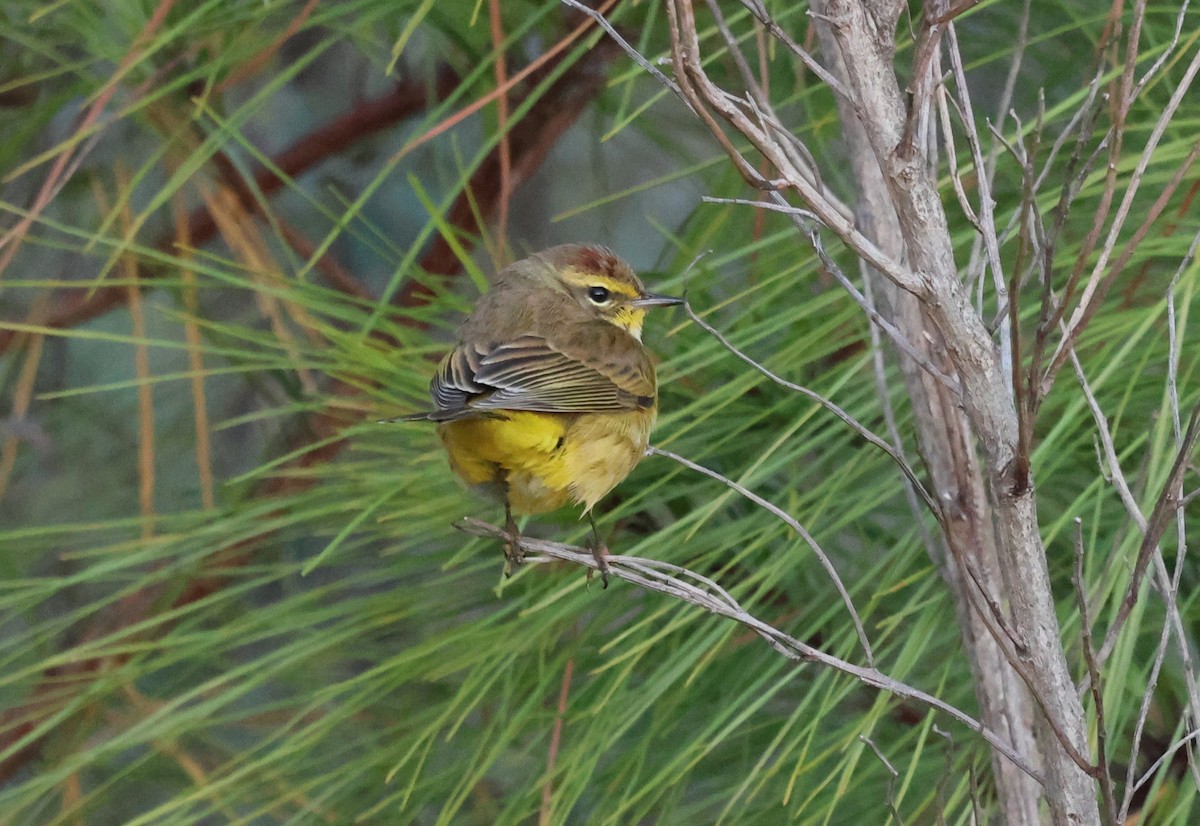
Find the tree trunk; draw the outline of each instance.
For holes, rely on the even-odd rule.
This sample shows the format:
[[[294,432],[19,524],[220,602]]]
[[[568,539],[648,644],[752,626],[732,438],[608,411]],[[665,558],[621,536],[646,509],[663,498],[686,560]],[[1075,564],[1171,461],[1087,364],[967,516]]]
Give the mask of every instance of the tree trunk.
[[[935,366],[958,379],[963,390],[962,399],[902,352],[899,357],[916,422],[919,443],[938,499],[947,515],[944,539],[955,552],[945,555],[944,574],[953,591],[984,724],[1008,735],[1015,749],[1032,757],[1040,752],[1051,816],[1059,825],[1099,822],[1094,782],[1062,747],[994,636],[997,628],[980,588],[1000,607],[1009,606],[1006,622],[1019,643],[1011,646],[1040,699],[1079,754],[1088,754],[1082,712],[1063,652],[1036,515],[1032,479],[1024,480],[1017,452],[1018,419],[1009,384],[990,335],[968,303],[958,275],[939,195],[913,140],[902,146],[908,116],[893,68],[897,4],[881,2],[869,11],[857,0],[816,0],[820,37],[827,64],[842,78],[857,104],[837,99],[859,187],[858,226],[882,249],[908,265],[925,283],[924,295],[915,298],[872,272],[887,302],[882,312]],[[993,767],[1005,824],[1040,823],[1038,784],[1002,757],[994,756]]]

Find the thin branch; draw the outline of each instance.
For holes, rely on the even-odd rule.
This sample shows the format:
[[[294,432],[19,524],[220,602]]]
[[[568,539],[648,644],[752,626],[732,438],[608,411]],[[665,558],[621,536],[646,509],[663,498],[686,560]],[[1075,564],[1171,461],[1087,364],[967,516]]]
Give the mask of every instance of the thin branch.
[[[788,35],[768,12],[761,0],[741,0],[743,4],[767,31],[797,57],[805,67],[811,71],[836,94],[849,104],[855,105],[855,99],[836,76],[817,61]]]
[[[711,613],[731,619],[755,632],[780,654],[792,660],[816,663],[848,675],[869,686],[938,710],[975,732],[1022,771],[1040,784],[1045,782],[1042,775],[1000,736],[960,709],[932,695],[888,676],[875,668],[855,665],[790,636],[751,615],[710,579],[692,571],[652,560],[636,557],[610,555],[605,557],[611,576],[697,606]],[[522,536],[520,542],[527,552],[525,563],[567,562],[598,571],[599,563],[590,549]],[[473,535],[504,540],[511,538],[503,529],[474,518],[464,518],[459,524],[462,530]]]
[[[825,225],[834,230],[850,248],[905,291],[923,295],[928,293],[928,280],[885,253],[855,225],[851,210],[833,194],[818,184],[795,163],[793,155],[778,141],[777,136],[789,132],[777,123],[767,129],[735,102],[734,98],[711,81],[703,67],[691,0],[669,0],[667,7],[672,45],[671,53],[679,86],[689,104],[724,150],[739,172],[750,185],[771,192],[784,188],[794,189]],[[783,177],[766,180],[731,142],[720,123],[708,107],[748,140]]]
[[[1189,465],[1191,454],[1200,433],[1200,403],[1193,410],[1175,460],[1148,521],[1131,578],[1123,601],[1113,622],[1108,631],[1100,651],[1101,662],[1107,658],[1137,599],[1146,570],[1159,542],[1178,506],[1177,494]]]
[[[810,211],[792,206],[778,193],[769,193],[774,202],[753,201],[744,199],[705,196],[701,199],[708,203],[723,203],[743,205],[774,211],[788,216],[807,238],[828,272],[851,296],[872,322],[882,329],[897,346],[927,372],[957,395],[961,395],[961,387],[955,379],[931,363],[892,323],[882,316],[845,275],[825,250],[818,231],[814,226],[822,223],[819,217]]]
[[[886,453],[900,468],[915,491],[919,494],[931,513],[940,521],[944,518],[940,509],[906,460],[892,446],[830,400],[810,389],[782,378],[738,349],[718,330],[698,315],[685,297],[684,307],[690,319],[720,342],[728,351],[776,384],[813,400],[835,415],[868,442]]]
[[[1090,679],[1092,696],[1095,707],[1097,740],[1097,764],[1099,771],[1099,781],[1105,805],[1103,813],[1107,822],[1115,826],[1117,809],[1115,801],[1113,784],[1107,751],[1107,726],[1095,647],[1087,601],[1087,593],[1083,575],[1084,559],[1084,546],[1082,534],[1082,521],[1077,517],[1074,521],[1075,532],[1074,551],[1074,563],[1072,580],[1080,614],[1081,634],[1084,658]]]
[[[730,56],[742,77],[742,84],[746,89],[746,102],[760,112],[769,112],[773,116],[770,99],[765,94],[747,60],[737,39],[733,34],[717,0],[704,0],[708,6],[708,13],[712,15]],[[760,117],[759,126],[765,125]]]
[[[1147,782],[1152,778],[1162,764],[1172,757],[1176,751],[1189,744],[1200,740],[1200,729],[1195,729],[1169,747],[1146,771],[1133,787],[1132,792],[1136,792]]]
[[[1122,470],[1107,420],[1097,400],[1075,351],[1071,349],[1069,357],[1096,425],[1096,430],[1109,470],[1109,478],[1115,487],[1127,513],[1134,522],[1141,534],[1145,534],[1147,527],[1146,521],[1129,486]]]
[[[1113,101],[1112,123],[1102,143],[1108,148],[1108,162],[1105,169],[1104,185],[1088,232],[1079,251],[1075,255],[1076,263],[1067,279],[1062,298],[1049,319],[1043,322],[1042,329],[1047,334],[1058,322],[1073,299],[1085,269],[1095,249],[1109,215],[1116,190],[1119,164],[1126,130],[1126,121],[1132,102],[1128,94],[1134,67],[1127,58],[1122,78],[1122,84],[1115,95],[1108,95]],[[1097,50],[1097,70],[1094,83],[1100,84],[1100,75],[1105,71],[1103,52],[1108,48],[1110,35],[1118,30],[1119,4],[1114,3],[1105,33]],[[1038,379],[1035,398],[1045,397],[1046,381]],[[1040,350],[1036,350],[1031,370],[1041,370]],[[1124,220],[1114,220],[1109,241],[1115,241],[1115,232]],[[1140,180],[1140,174],[1130,184],[1127,195],[1135,191]],[[1134,25],[1140,31],[1140,19]],[[1067,349],[1060,346],[1057,355]],[[1093,277],[1101,270],[1093,270]]]
[[[984,158],[975,121],[973,108],[957,39],[955,26],[951,23],[947,27],[948,53],[955,80],[958,106],[963,129],[971,154],[979,194],[978,228],[983,240],[986,256],[992,275],[997,305],[1004,305],[1010,300],[999,249],[990,176]],[[1001,368],[1010,375],[1019,361],[1018,342],[1013,339],[1019,327],[1009,318],[1005,318],[999,327]],[[1026,461],[1027,457],[1018,456]]]
[[[1162,496],[1178,497],[1173,511],[1177,526],[1179,547],[1174,578],[1168,573],[1159,542],[1166,528],[1165,521],[1149,550],[1156,583],[1164,602],[1166,613],[1165,623],[1174,627],[1187,688],[1189,714],[1194,721],[1200,721],[1200,688],[1195,677],[1192,654],[1186,631],[1175,596],[1178,590],[1179,572],[1186,549],[1185,532],[1183,528],[1182,475],[1178,485],[1165,487]],[[1128,514],[1145,540],[1149,537],[1149,525],[1134,497],[1119,462],[1109,426],[1076,355],[1073,349],[1069,357],[1096,425],[1097,433],[1112,482]],[[1168,290],[1168,310],[1170,355],[1168,361],[1168,396],[1172,401],[1172,413],[1178,449],[1183,450],[1183,436],[1179,419],[1177,387],[1173,382],[1177,363],[1173,312],[1173,291],[1176,280],[1186,267],[1200,237],[1198,233]],[[1098,656],[1100,663],[1107,661],[1115,645],[1120,625],[1114,625],[1109,630]],[[1139,739],[1135,738],[1133,752],[1137,751]],[[1123,809],[1129,805],[1127,796]],[[1168,639],[1164,632],[1163,643]]]
[[[956,745],[952,736],[949,732],[943,730],[933,722],[931,729],[934,733],[947,741],[945,761],[945,768],[937,784],[935,793],[936,819],[937,826],[944,826],[945,822],[946,803],[945,793],[953,772],[953,758]]]
[[[825,249],[818,229],[820,222],[818,216],[798,210],[790,215],[794,224],[806,237],[827,271],[841,285],[880,328],[889,334],[898,347],[917,363],[923,369],[940,382],[958,398],[962,398],[962,388],[957,379],[933,365],[925,355],[909,341],[900,330],[872,309],[868,309],[869,304]],[[781,195],[773,192],[772,196],[779,204],[784,202]]]
[[[952,185],[961,210],[965,218],[978,231],[974,243],[979,243],[982,238],[982,229],[979,218],[969,200],[962,179],[962,173],[955,146],[953,130],[949,112],[949,97],[945,84],[939,84],[936,90],[938,109],[942,128],[943,148]],[[972,273],[967,278],[967,282],[973,282],[975,278],[972,266],[968,271]]]
[[[1046,180],[1055,169],[1054,163],[1073,132],[1079,128],[1074,152],[1066,166],[1067,174],[1065,180],[1069,180],[1072,170],[1076,168],[1082,156],[1083,147],[1089,142],[1094,131],[1095,121],[1106,98],[1100,94],[1100,85],[1103,75],[1103,69],[1097,69],[1087,87],[1087,92],[1083,102],[1074,112],[1053,143],[1035,183],[1035,190],[1040,191]],[[1097,149],[1105,148],[1108,144],[1107,134]]]
[[[1099,86],[1102,72],[1098,69],[1088,88],[1088,97],[1055,141],[1040,174],[1033,184],[1034,192],[1040,191],[1053,166],[1053,162],[1078,122],[1079,130],[1074,150],[1066,163],[1058,202],[1053,211],[1054,221],[1041,240],[1042,255],[1038,265],[1041,276],[1040,310],[1025,378],[1026,390],[1024,397],[1032,418],[1041,407],[1040,380],[1045,353],[1056,324],[1060,322],[1075,287],[1076,272],[1081,272],[1082,263],[1077,263],[1075,271],[1069,278],[1061,299],[1056,302],[1053,281],[1057,245],[1071,212],[1072,206],[1109,140],[1107,134],[1085,159],[1084,148],[1091,139],[1100,110]]]
[[[691,108],[690,102],[677,85],[626,41],[600,10],[586,6],[576,0],[559,0],[564,4],[588,16],[604,29],[607,34],[614,40],[629,57],[663,86],[674,93],[685,105]]]
[[[1147,70],[1130,93],[1131,99],[1136,99],[1148,83],[1173,55],[1179,42],[1182,30],[1190,4],[1190,0],[1183,0],[1177,13],[1174,30],[1170,41],[1156,60]]]
[[[747,488],[715,471],[689,460],[673,452],[652,446],[648,448],[648,454],[661,456],[671,459],[684,466],[718,481],[775,516],[800,535],[813,551],[834,584],[851,618],[869,664],[874,665],[873,651],[857,611],[847,590],[841,580],[837,570],[816,541],[800,522],[777,506]]]
[[[1113,221],[1101,252],[1068,325],[1068,330],[1042,380],[1044,396],[1065,358],[1065,351],[1070,348],[1090,321],[1116,273],[1123,266],[1124,260],[1109,269],[1108,261],[1120,232],[1125,224],[1151,158],[1168,126],[1171,122],[1200,70],[1200,49],[1198,49],[1182,76],[1162,112],[1152,128]],[[1122,94],[1117,102],[1117,121],[1112,153],[1119,153],[1125,117],[1132,102],[1132,78],[1136,63],[1136,32],[1140,30],[1145,4],[1143,0],[1137,3],[1127,49],[1125,72],[1122,77]],[[1106,199],[1114,187],[1117,167],[1115,154],[1110,154],[1111,159],[1105,193]],[[1072,277],[1072,282],[1078,279],[1084,261],[1090,257],[1090,247],[1085,246]],[[1135,243],[1131,239],[1122,258],[1127,260]],[[1094,242],[1099,230],[1098,222],[1088,240]],[[1187,168],[1195,158],[1196,148],[1182,167]],[[1137,233],[1146,234],[1149,222],[1143,222]],[[1105,213],[1101,212],[1096,215],[1099,223]],[[1161,203],[1165,208],[1161,194],[1155,207]]]
[[[1137,251],[1141,243],[1154,227],[1169,201],[1186,176],[1191,166],[1200,155],[1200,141],[1193,145],[1186,158],[1160,192],[1141,223],[1127,242],[1122,252],[1103,277],[1098,266],[1089,282],[1053,357],[1042,378],[1040,395],[1047,396],[1059,369],[1067,358],[1067,351],[1073,347],[1096,313],[1116,278]],[[1136,173],[1140,176],[1144,171],[1144,165],[1148,163],[1148,154],[1145,154]],[[1200,68],[1200,53],[1198,53],[1197,67]],[[1123,201],[1121,209],[1127,209]],[[1131,183],[1131,189],[1137,188]]]
[[[940,66],[944,28],[932,23],[928,17],[923,17],[916,35],[906,91],[908,96],[907,116],[904,121],[896,149],[898,155],[908,157],[920,157],[932,170],[936,164],[936,131],[932,102],[942,81]],[[877,19],[881,16],[882,8],[866,8],[868,17]]]
[[[1181,661],[1188,690],[1192,725],[1200,728],[1200,684],[1194,667],[1190,642],[1185,636],[1177,599],[1180,581],[1187,556],[1187,534],[1181,482],[1176,492],[1181,501],[1175,512],[1176,532],[1176,549],[1175,572],[1163,594],[1167,607],[1169,621],[1174,624],[1176,633],[1180,638]],[[1175,305],[1175,292],[1182,274],[1195,256],[1200,239],[1200,232],[1196,233],[1166,292],[1168,332],[1167,396],[1171,409],[1173,433],[1177,449],[1182,441],[1181,406],[1178,387],[1178,370],[1181,353],[1181,342]],[[1194,783],[1200,789],[1200,760],[1197,760],[1196,749],[1192,747],[1188,766]],[[1165,573],[1165,565],[1160,552],[1155,558],[1156,572],[1160,567]]]
[[[1134,776],[1137,766],[1144,730],[1152,708],[1156,689],[1170,639],[1172,627],[1170,622],[1164,621],[1151,670],[1146,685],[1136,720],[1130,749],[1128,754],[1125,783],[1125,792],[1117,819],[1119,823],[1127,822],[1128,813],[1135,796]]]
[[[1009,70],[1002,93],[996,106],[994,118],[994,127],[997,131],[1002,128],[1006,117],[1010,112],[1010,108],[1020,75],[1020,71],[1028,46],[1028,34],[1032,0],[1025,0],[1018,25],[1018,29],[1013,47]],[[995,172],[1001,149],[993,143],[986,165],[985,175],[990,186],[994,184]]]
[[[989,124],[996,143],[1008,149],[1018,161],[1022,174],[1021,200],[1017,210],[1018,222],[1022,214],[1028,216],[1028,221],[1021,221],[1018,248],[1011,272],[1011,283],[1004,301],[1000,304],[1002,317],[1001,330],[1008,329],[1008,348],[1006,368],[1011,378],[1011,386],[1018,423],[1018,437],[1017,460],[1021,466],[1021,473],[1028,475],[1030,470],[1035,413],[1022,370],[1022,345],[1019,300],[1022,283],[1019,279],[1026,255],[1033,259],[1029,269],[1030,273],[1035,270],[1039,261],[1045,260],[1038,255],[1037,248],[1041,237],[1038,231],[1042,229],[1041,215],[1037,212],[1037,194],[1033,182],[1033,162],[1022,142],[1020,151],[1008,143],[996,128]],[[1039,112],[1038,128],[1035,134],[1035,147],[1040,143],[1042,119]],[[1020,124],[1019,119],[1017,134],[1020,142]]]
[[[895,785],[899,776],[898,772],[872,739],[864,735],[859,735],[858,740],[867,745],[889,773],[889,778],[886,793],[886,806],[892,817],[899,826],[903,826],[904,822],[895,804]]]
[[[752,71],[716,0],[706,0],[710,12],[742,77],[746,92],[745,104],[755,115],[762,133],[777,138],[776,147],[786,155],[796,169],[810,185],[822,192],[829,192],[820,176],[817,165],[808,148],[791,130],[784,128],[767,95]],[[765,178],[769,171],[770,164],[765,160],[757,171],[760,178]],[[739,103],[738,97],[728,96],[732,102]]]

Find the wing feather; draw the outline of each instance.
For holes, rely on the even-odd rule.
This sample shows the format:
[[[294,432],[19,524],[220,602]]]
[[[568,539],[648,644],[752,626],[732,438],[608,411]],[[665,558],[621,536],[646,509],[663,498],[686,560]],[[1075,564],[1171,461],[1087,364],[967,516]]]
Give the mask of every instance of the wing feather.
[[[436,409],[428,418],[445,421],[480,415],[503,409],[566,413],[615,412],[648,407],[654,403],[653,369],[639,347],[634,349],[635,356],[645,360],[633,370],[614,370],[611,363],[586,363],[565,353],[545,338],[525,334],[509,342],[487,345],[461,343],[445,359],[431,382],[430,390]]]

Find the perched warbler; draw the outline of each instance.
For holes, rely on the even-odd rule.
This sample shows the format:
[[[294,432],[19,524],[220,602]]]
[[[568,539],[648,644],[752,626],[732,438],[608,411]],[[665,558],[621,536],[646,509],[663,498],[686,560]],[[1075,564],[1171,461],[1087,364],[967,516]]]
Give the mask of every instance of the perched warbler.
[[[562,245],[545,250],[502,269],[460,329],[458,345],[443,359],[429,386],[434,410],[404,418],[434,420],[453,472],[471,488],[499,499],[506,509],[506,571],[523,560],[519,532],[512,513],[535,514],[556,509],[570,502],[583,505],[593,531],[593,552],[606,585],[606,551],[591,513],[594,505],[629,474],[645,454],[658,409],[655,367],[640,338],[647,309],[683,303],[683,299],[647,293],[631,267],[606,248],[589,245]]]

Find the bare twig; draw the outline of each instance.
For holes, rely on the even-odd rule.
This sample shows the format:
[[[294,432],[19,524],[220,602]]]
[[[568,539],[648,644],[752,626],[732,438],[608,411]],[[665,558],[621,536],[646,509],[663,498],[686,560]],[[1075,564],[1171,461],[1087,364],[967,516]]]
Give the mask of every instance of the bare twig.
[[[1189,639],[1185,635],[1177,597],[1188,550],[1182,481],[1176,493],[1180,501],[1175,513],[1176,531],[1176,549],[1175,572],[1163,594],[1168,613],[1166,625],[1172,623],[1180,643],[1179,648],[1188,691],[1191,721],[1194,727],[1200,727],[1200,682],[1197,678]],[[1172,418],[1173,433],[1177,449],[1182,443],[1181,405],[1178,386],[1178,371],[1182,345],[1175,305],[1175,292],[1182,274],[1195,258],[1197,247],[1200,243],[1200,231],[1193,238],[1187,252],[1177,268],[1166,293],[1168,332],[1167,396]],[[1200,789],[1200,760],[1196,759],[1196,748],[1193,744],[1189,749],[1191,757],[1187,764],[1194,783]],[[1156,572],[1160,567],[1165,573],[1165,565],[1159,552],[1155,558]]]
[[[757,112],[753,118],[734,98],[711,81],[703,67],[691,0],[669,0],[667,7],[671,30],[672,50],[676,79],[691,108],[700,118],[750,185],[769,191],[785,188],[793,188],[824,224],[834,230],[850,248],[906,291],[925,294],[927,285],[921,276],[885,253],[855,226],[850,209],[797,165],[794,157],[776,138],[789,131],[776,124],[764,130]],[[747,138],[783,177],[766,180],[731,142],[717,118],[709,110],[709,106],[723,120]]]
[[[1116,190],[1118,174],[1118,161],[1121,155],[1126,128],[1126,121],[1132,102],[1128,93],[1134,70],[1133,60],[1127,49],[1127,57],[1117,91],[1109,96],[1113,100],[1112,123],[1103,142],[1108,154],[1104,183],[1097,207],[1093,213],[1092,224],[1076,256],[1076,263],[1067,279],[1062,299],[1042,326],[1042,331],[1048,333],[1057,323],[1074,297],[1084,271],[1098,243],[1111,209]],[[1113,15],[1119,16],[1118,4],[1114,4],[1110,13],[1109,25],[1106,29],[1106,36],[1119,29]],[[1035,398],[1045,397],[1046,381],[1039,376],[1035,388]],[[1115,234],[1123,224],[1123,219],[1116,219],[1110,229],[1110,242],[1115,243]],[[1031,370],[1041,371],[1040,350],[1035,349],[1035,357]],[[1140,173],[1131,183],[1127,196],[1135,191],[1140,180]],[[1058,356],[1067,350],[1060,344],[1058,352],[1052,361],[1061,365]],[[1140,32],[1140,16],[1133,26],[1135,32]],[[1093,279],[1103,269],[1098,267],[1093,273]],[[1105,41],[1097,52],[1101,52],[1108,46]],[[1131,33],[1129,42],[1136,43],[1136,37]],[[1093,83],[1100,84],[1099,71]],[[1046,374],[1057,374],[1055,368]],[[1103,62],[1098,53],[1097,63]],[[1144,13],[1144,3],[1140,3],[1141,8]]]
[[[1150,547],[1143,545],[1138,558],[1140,569],[1135,566],[1135,577],[1145,572],[1146,559],[1141,555],[1148,554],[1156,582],[1165,605],[1166,617],[1150,685],[1156,683],[1164,652],[1163,648],[1170,639],[1167,626],[1173,626],[1187,685],[1189,717],[1193,720],[1200,719],[1200,689],[1195,678],[1188,638],[1176,600],[1180,570],[1178,564],[1174,579],[1168,574],[1159,544],[1166,527],[1165,520]],[[1108,423],[1073,349],[1068,355],[1094,420],[1104,464],[1108,467],[1107,477],[1112,483],[1129,516],[1143,537],[1143,543],[1148,539],[1150,526],[1144,517],[1122,470]],[[1113,650],[1129,608],[1123,605],[1117,621],[1109,629],[1102,646],[1095,656],[1099,664],[1106,662]],[[1152,690],[1143,702],[1135,730],[1129,765],[1134,767]],[[1182,490],[1167,484],[1159,501],[1160,506],[1165,500],[1161,497],[1175,496],[1180,498],[1172,510],[1177,524],[1182,520]],[[1183,434],[1179,433],[1177,399],[1175,395],[1173,412],[1179,449],[1183,448]],[[1090,670],[1080,689],[1096,691],[1094,676]],[[1128,791],[1131,779],[1126,784],[1127,792],[1121,808],[1122,813],[1127,812],[1131,799]],[[1168,364],[1168,396],[1173,388],[1171,381],[1173,364]],[[1170,363],[1175,361],[1173,333]],[[1177,272],[1177,277],[1186,265],[1186,260]],[[1168,317],[1172,319],[1168,300]],[[1195,239],[1191,251],[1195,249]]]
[[[600,10],[592,8],[574,0],[559,0],[564,4],[588,16],[604,29],[607,34],[644,70],[666,88],[673,92],[684,104],[690,107],[690,103],[679,87],[651,62],[643,56],[631,45],[621,35],[611,24]]]
[[[958,708],[932,695],[888,676],[875,668],[856,665],[832,655],[788,635],[751,615],[711,580],[697,573],[644,558],[610,555],[605,558],[611,576],[697,606],[711,613],[731,619],[754,631],[778,652],[789,659],[820,664],[853,677],[864,684],[936,709],[977,733],[1023,772],[1039,783],[1043,782],[1041,774],[997,734]],[[564,561],[597,570],[599,563],[590,549],[522,536],[520,542],[527,552],[526,563]],[[463,530],[474,535],[504,540],[511,538],[503,529],[474,518],[465,518],[459,524]]]
[[[1153,228],[1192,165],[1200,155],[1200,141],[1192,146],[1187,156],[1160,192],[1141,223],[1127,242],[1122,252],[1105,274],[1099,266],[1095,269],[1053,357],[1042,378],[1040,396],[1047,395],[1061,366],[1067,358],[1067,351],[1072,348],[1101,305],[1115,279],[1135,253],[1143,240]],[[1149,149],[1140,160],[1136,175],[1142,175],[1149,160]],[[1127,212],[1129,208],[1123,200],[1121,210]],[[1200,52],[1195,65],[1200,69]],[[1115,237],[1111,237],[1109,243],[1115,244]],[[1131,183],[1131,190],[1136,189],[1136,185]],[[1106,247],[1105,253],[1112,252]],[[1102,259],[1107,263],[1107,255]]]
[[[832,581],[850,615],[869,664],[873,665],[874,659],[873,652],[860,618],[848,592],[841,580],[837,570],[811,534],[794,518],[777,506],[734,481],[712,470],[670,451],[651,446],[647,453],[669,458],[686,467],[718,481],[775,516],[799,534],[813,551]]]
[[[1107,420],[1097,400],[1075,352],[1071,350],[1069,356],[1095,424],[1096,430],[1109,472],[1109,476],[1128,514],[1140,531],[1144,535],[1147,527],[1145,519],[1128,484],[1120,464]]]
[[[1173,756],[1177,750],[1200,740],[1200,729],[1195,729],[1173,744],[1147,769],[1134,785],[1131,792],[1135,792],[1149,781],[1163,764]]]
[[[1044,232],[1041,242],[1041,259],[1038,263],[1042,283],[1039,319],[1035,332],[1025,379],[1026,389],[1024,397],[1031,418],[1039,410],[1042,398],[1040,394],[1042,369],[1046,349],[1056,325],[1060,322],[1075,288],[1076,272],[1081,272],[1082,263],[1078,261],[1060,299],[1056,303],[1053,281],[1057,243],[1067,223],[1074,202],[1102,153],[1107,148],[1109,139],[1106,135],[1088,156],[1084,158],[1084,149],[1091,139],[1102,100],[1099,94],[1101,75],[1099,69],[1089,85],[1087,98],[1052,146],[1047,160],[1033,186],[1035,192],[1040,191],[1056,157],[1077,123],[1079,130],[1073,152],[1066,164],[1058,202],[1053,212],[1054,219],[1050,228]]]
[[[1189,464],[1192,451],[1200,434],[1200,404],[1193,410],[1173,464],[1146,526],[1132,575],[1124,599],[1100,649],[1100,660],[1104,660],[1111,651],[1116,639],[1136,602],[1145,572],[1161,538],[1178,507],[1178,491]]]
[[[812,57],[806,50],[796,43],[769,13],[761,0],[742,0],[742,4],[749,10],[764,28],[798,58],[805,67],[811,71],[836,94],[853,105],[854,99],[839,79]]]
[[[936,821],[939,826],[944,826],[946,806],[945,799],[945,792],[953,772],[953,758],[956,745],[951,734],[943,730],[934,723],[930,727],[934,733],[946,740],[947,744],[945,752],[945,768],[938,782],[935,793],[936,811]]]
[[[1073,583],[1080,615],[1081,634],[1084,657],[1091,683],[1091,690],[1096,716],[1098,778],[1106,807],[1102,813],[1107,823],[1116,824],[1116,807],[1113,784],[1107,752],[1107,727],[1098,666],[1091,625],[1091,621],[1083,572],[1084,550],[1081,519],[1075,518]]]
[[[904,822],[895,804],[895,783],[899,776],[898,772],[872,739],[864,735],[859,735],[858,739],[870,748],[889,773],[889,778],[886,793],[886,806],[893,819],[899,826],[903,826]]]
[[[1156,648],[1156,653],[1146,685],[1136,720],[1130,749],[1128,754],[1125,783],[1125,792],[1117,819],[1121,823],[1127,822],[1128,813],[1134,798],[1135,789],[1134,776],[1137,766],[1143,734],[1154,702],[1155,692],[1168,647],[1172,626],[1169,621],[1163,623],[1159,641]]]
[[[949,96],[945,84],[939,84],[936,91],[939,115],[941,121],[943,145],[951,182],[961,210],[968,221],[977,231],[975,243],[979,243],[983,239],[978,216],[968,198],[962,178],[961,166],[958,161],[948,103]],[[975,267],[970,267],[967,281],[972,283],[975,279],[973,272]]]
[[[884,331],[895,344],[927,372],[956,394],[961,394],[961,388],[955,379],[936,367],[919,350],[893,323],[884,318],[844,274],[841,269],[825,250],[817,226],[821,224],[819,217],[810,211],[792,206],[778,193],[769,193],[770,201],[754,201],[743,199],[704,196],[702,200],[708,203],[723,203],[743,205],[774,211],[788,216],[796,227],[805,235],[827,271],[846,290],[874,324]]]
[[[1130,176],[1129,184],[1118,208],[1103,247],[1079,302],[1072,315],[1065,335],[1042,380],[1043,387],[1052,382],[1058,368],[1065,359],[1065,351],[1073,345],[1094,314],[1099,303],[1103,298],[1112,275],[1120,266],[1108,267],[1109,259],[1130,212],[1146,170],[1153,154],[1200,70],[1200,50],[1196,51],[1152,129],[1134,170]],[[1113,152],[1119,152],[1124,118],[1132,101],[1132,80],[1137,54],[1136,32],[1140,30],[1145,4],[1139,1],[1129,39],[1125,70],[1122,80],[1123,93],[1118,102],[1118,122],[1114,127],[1117,137],[1113,145]],[[1105,195],[1115,186],[1116,162],[1109,169]],[[1076,279],[1083,261],[1091,255],[1086,247],[1071,278]],[[1089,240],[1098,234],[1099,226],[1095,224]],[[1195,149],[1183,167],[1187,167],[1195,157]],[[1104,213],[1097,213],[1098,222]]]
[[[964,134],[970,148],[979,193],[978,228],[983,240],[987,258],[992,274],[997,303],[1001,306],[1010,300],[1000,256],[990,179],[985,162],[974,118],[974,114],[958,44],[954,24],[949,24],[947,32],[948,45],[947,49],[954,75],[957,92],[957,104],[960,111]],[[1010,339],[1015,328],[1009,320],[1000,325],[1002,369],[1011,374],[1012,366],[1009,362],[1014,346]]]
[[[1143,75],[1132,90],[1130,94],[1131,99],[1136,99],[1149,81],[1153,78],[1166,62],[1172,57],[1179,42],[1182,30],[1190,4],[1190,0],[1183,0],[1177,13],[1174,30],[1170,41],[1159,56]]]
[[[941,511],[908,462],[891,445],[830,400],[810,389],[782,378],[738,349],[718,330],[697,314],[685,296],[685,310],[693,321],[720,342],[728,351],[776,384],[813,400],[832,413],[868,442],[886,453],[899,467],[935,518],[942,519]]]

